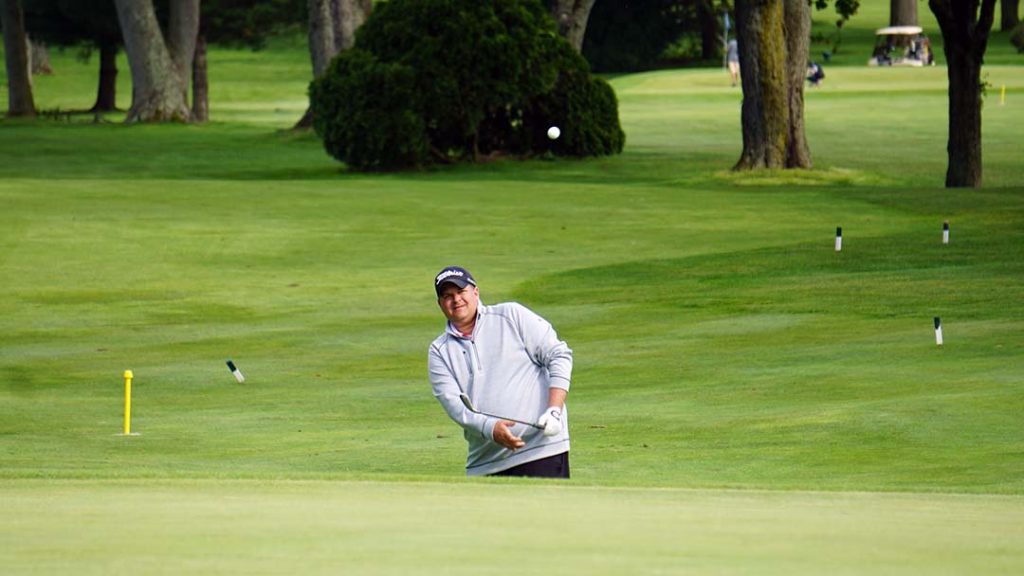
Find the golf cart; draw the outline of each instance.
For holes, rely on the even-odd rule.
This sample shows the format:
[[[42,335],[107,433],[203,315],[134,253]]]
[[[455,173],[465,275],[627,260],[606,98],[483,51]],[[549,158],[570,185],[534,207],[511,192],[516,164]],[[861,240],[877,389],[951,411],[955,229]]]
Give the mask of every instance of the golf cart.
[[[930,41],[920,26],[891,26],[877,30],[875,47],[871,58],[868,63],[869,66],[901,66],[920,67],[934,64],[934,58]]]

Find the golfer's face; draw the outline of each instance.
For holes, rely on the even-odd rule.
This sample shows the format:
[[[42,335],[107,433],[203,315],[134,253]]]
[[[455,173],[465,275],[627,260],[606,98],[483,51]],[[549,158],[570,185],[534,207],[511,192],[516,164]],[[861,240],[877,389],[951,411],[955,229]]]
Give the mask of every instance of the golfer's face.
[[[476,318],[479,295],[477,287],[468,284],[465,288],[460,288],[452,284],[447,284],[443,288],[438,299],[439,306],[447,318],[456,326],[464,325]]]

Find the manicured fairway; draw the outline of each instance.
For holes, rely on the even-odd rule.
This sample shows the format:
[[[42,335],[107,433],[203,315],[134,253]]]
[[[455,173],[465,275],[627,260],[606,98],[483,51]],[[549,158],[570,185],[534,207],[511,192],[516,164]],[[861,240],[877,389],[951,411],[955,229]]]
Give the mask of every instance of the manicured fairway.
[[[286,130],[304,109],[308,64],[303,42],[280,40],[266,53],[213,49],[210,125],[127,126],[90,117],[0,123],[0,568],[2,574],[466,574],[520,572],[555,574],[1024,574],[1024,270],[1024,60],[994,42],[984,78],[1008,92],[1004,104],[989,90],[984,110],[984,188],[945,190],[946,70],[866,69],[842,54],[821,88],[807,91],[807,127],[815,170],[740,174],[729,171],[740,153],[739,94],[722,70],[670,70],[613,77],[628,145],[621,156],[587,160],[512,160],[388,175],[346,173],[310,134]],[[437,269],[456,262],[474,271],[485,303],[516,299],[549,318],[576,353],[570,401],[573,479],[567,483],[463,479],[465,441],[431,396],[425,370],[427,344],[443,328],[429,283]],[[36,79],[37,102],[45,110],[87,108],[93,93],[93,67],[58,52],[56,76]],[[134,370],[132,437],[122,436],[123,372]],[[848,30],[850,51],[870,41],[874,24],[864,21]],[[238,385],[223,363],[230,357],[248,378]],[[935,345],[932,321],[943,318],[945,345]],[[881,21],[888,8],[870,2],[865,15]],[[833,250],[835,227],[844,227],[843,251]],[[940,243],[944,221],[951,224],[951,243]]]
[[[1024,503],[1018,497],[951,495],[623,489],[489,483],[296,482],[280,481],[24,482],[7,482],[0,508],[0,560],[8,574],[53,573],[98,574],[126,573],[165,574],[195,573],[298,574],[506,574],[512,572],[570,575],[583,574],[1011,574],[1024,563]]]

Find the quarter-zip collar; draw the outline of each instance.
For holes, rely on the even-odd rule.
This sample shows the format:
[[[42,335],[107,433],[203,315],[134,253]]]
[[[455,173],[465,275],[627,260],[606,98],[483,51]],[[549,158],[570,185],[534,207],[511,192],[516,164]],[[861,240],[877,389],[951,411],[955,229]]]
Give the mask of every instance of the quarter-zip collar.
[[[465,335],[455,328],[449,320],[447,324],[446,332],[455,339],[460,344],[463,354],[468,354],[467,360],[472,379],[478,373],[483,372],[483,367],[479,350],[475,338],[481,324],[481,319],[484,309],[484,304],[478,303],[476,320],[474,324],[473,334]]]

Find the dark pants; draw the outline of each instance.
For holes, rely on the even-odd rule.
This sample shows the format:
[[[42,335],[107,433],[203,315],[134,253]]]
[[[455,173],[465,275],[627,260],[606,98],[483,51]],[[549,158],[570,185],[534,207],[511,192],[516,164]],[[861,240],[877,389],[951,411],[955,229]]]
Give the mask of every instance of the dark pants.
[[[567,479],[570,477],[569,460],[569,452],[564,453],[534,461],[528,462],[512,468],[490,475],[491,476],[527,477],[546,478],[560,478]]]

